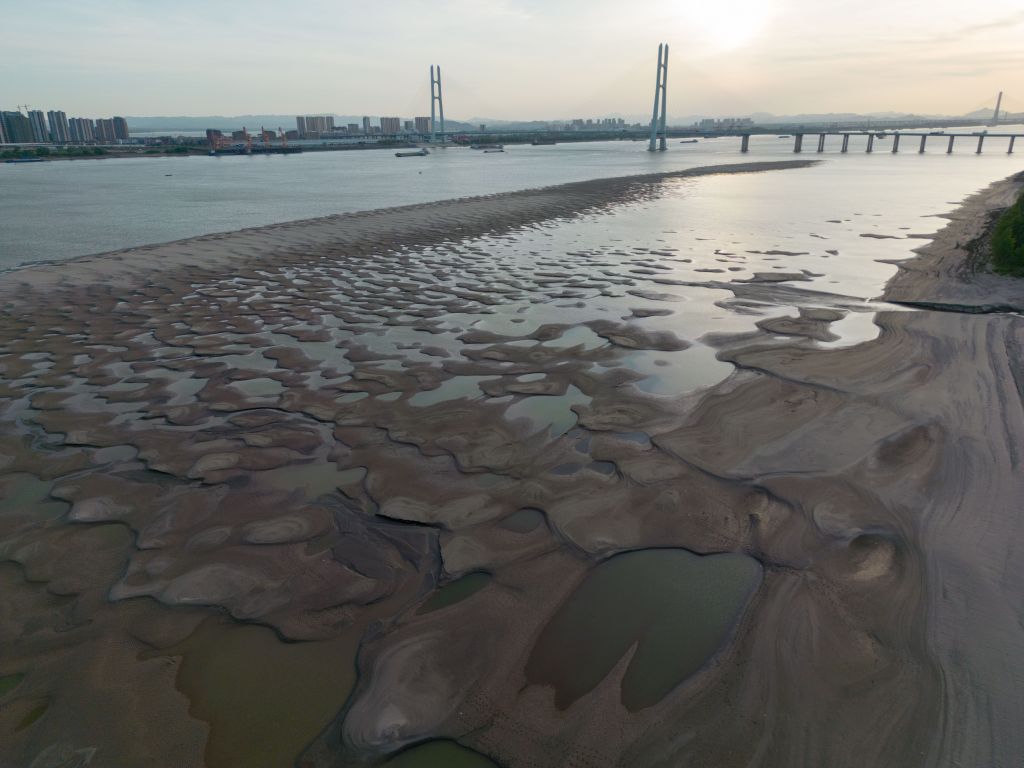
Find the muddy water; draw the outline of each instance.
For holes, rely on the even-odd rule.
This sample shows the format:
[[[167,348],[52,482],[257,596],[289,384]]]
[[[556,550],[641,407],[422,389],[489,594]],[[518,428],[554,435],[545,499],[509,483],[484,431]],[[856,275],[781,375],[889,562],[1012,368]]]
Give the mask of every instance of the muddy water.
[[[698,670],[722,647],[761,579],[761,568],[758,562],[741,554],[725,554],[702,557],[681,549],[642,550],[617,556],[595,567],[542,631],[528,663],[527,676],[532,683],[554,686],[557,706],[565,709],[597,687],[626,654],[632,655],[622,680],[621,701],[632,712],[656,704],[678,685]]]

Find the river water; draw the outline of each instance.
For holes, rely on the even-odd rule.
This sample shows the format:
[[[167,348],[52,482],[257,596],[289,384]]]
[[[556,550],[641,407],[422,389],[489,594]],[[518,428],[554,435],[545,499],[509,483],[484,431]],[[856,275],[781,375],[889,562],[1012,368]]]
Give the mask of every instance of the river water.
[[[643,142],[605,142],[509,147],[505,153],[484,153],[462,148],[440,150],[427,157],[398,159],[388,150],[311,153],[293,156],[141,158],[0,165],[0,270],[28,262],[53,260],[210,233],[331,214],[523,189],[589,179],[675,170],[713,164],[793,158],[792,138],[752,137],[750,153],[742,155],[737,137],[702,140],[696,144],[671,143],[669,153],[647,153]],[[775,181],[708,179],[698,184],[698,196],[706,210],[781,231],[791,227],[804,230],[813,221],[800,219],[804,210],[834,202],[837,216],[844,211],[913,217],[946,213],[968,194],[1021,168],[1020,155],[1006,155],[1006,139],[988,138],[985,153],[977,156],[973,139],[960,139],[955,154],[945,155],[945,137],[932,137],[927,154],[918,156],[916,140],[905,138],[899,155],[890,153],[891,139],[876,142],[874,154],[864,154],[864,137],[853,138],[849,155],[839,155],[839,138],[832,137],[824,155],[816,155],[814,136],[805,139],[804,157],[823,158],[822,166],[799,178],[812,180],[805,186],[786,184],[785,194],[773,192]],[[999,131],[1022,131],[1024,127],[1005,127]],[[823,187],[830,200],[819,200]],[[915,231],[924,225],[912,220]]]

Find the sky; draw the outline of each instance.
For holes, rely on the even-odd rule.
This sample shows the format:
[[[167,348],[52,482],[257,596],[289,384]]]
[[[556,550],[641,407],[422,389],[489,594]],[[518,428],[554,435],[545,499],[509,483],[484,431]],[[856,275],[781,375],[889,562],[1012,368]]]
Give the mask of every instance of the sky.
[[[5,1],[0,22],[0,110],[23,104],[85,116],[122,115],[354,114],[410,116],[429,113],[429,64],[443,66],[446,117],[550,120],[611,115],[639,116],[650,113],[658,43],[670,44],[669,115],[740,116],[756,113],[899,112],[961,114],[994,104],[996,91],[1005,90],[1010,109],[1024,111],[1024,4],[1019,0],[746,0],[373,0],[224,1],[82,0]]]

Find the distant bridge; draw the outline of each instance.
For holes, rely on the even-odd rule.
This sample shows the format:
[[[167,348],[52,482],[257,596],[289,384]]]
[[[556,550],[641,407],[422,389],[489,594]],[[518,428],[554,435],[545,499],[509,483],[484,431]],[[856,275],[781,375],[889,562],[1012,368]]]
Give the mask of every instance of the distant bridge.
[[[977,140],[975,152],[981,155],[986,140],[995,139],[1008,139],[1007,154],[1013,154],[1016,138],[1024,138],[1024,134],[979,132],[967,133],[951,133],[939,131],[925,133],[849,131],[825,131],[821,132],[805,133],[798,132],[794,134],[794,153],[802,153],[805,136],[817,136],[817,153],[823,153],[826,149],[827,137],[842,137],[840,153],[848,153],[851,136],[867,136],[866,153],[874,152],[876,140],[892,139],[891,153],[899,153],[902,139],[918,140],[917,149],[919,153],[925,153],[927,142],[930,138],[940,141],[947,140],[946,149],[947,154],[953,153],[956,139]],[[741,134],[741,152],[749,152],[750,134]]]

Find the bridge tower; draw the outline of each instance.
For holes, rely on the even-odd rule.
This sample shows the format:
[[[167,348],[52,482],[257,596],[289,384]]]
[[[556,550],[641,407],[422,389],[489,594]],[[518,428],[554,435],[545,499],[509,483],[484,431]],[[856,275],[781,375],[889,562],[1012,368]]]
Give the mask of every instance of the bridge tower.
[[[436,65],[436,78],[435,75],[435,65],[431,65],[430,70],[431,96],[431,142],[436,144],[437,138],[437,113],[439,111],[441,139],[443,144],[445,141],[445,129],[441,75],[441,69],[439,65]]]
[[[655,94],[648,151],[663,151],[667,150],[666,131],[667,91],[667,78],[669,45],[664,43],[659,44]],[[660,120],[659,117],[659,104],[660,106]]]
[[[998,125],[999,119],[1000,118],[1001,104],[1004,92],[1000,91],[997,98],[997,101],[992,121],[992,126]]]

